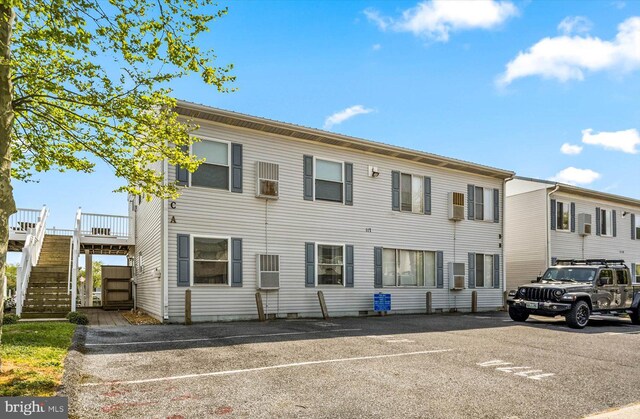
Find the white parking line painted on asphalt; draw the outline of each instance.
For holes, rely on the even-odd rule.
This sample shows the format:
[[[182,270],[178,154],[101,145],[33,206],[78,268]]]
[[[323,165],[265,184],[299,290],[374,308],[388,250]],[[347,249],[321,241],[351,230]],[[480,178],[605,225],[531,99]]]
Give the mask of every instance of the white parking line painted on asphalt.
[[[545,373],[541,370],[532,369],[528,366],[513,366],[513,363],[500,360],[492,360],[479,363],[475,364],[481,367],[495,367],[495,370],[512,374],[518,376],[536,380],[541,380],[544,378],[550,377],[556,375],[553,373]]]
[[[89,387],[105,385],[115,385],[138,384],[196,378],[229,375],[277,369],[281,369],[306,366],[315,365],[346,362],[399,357],[403,357],[421,355],[441,353],[453,351],[453,349],[441,349],[437,350],[430,350],[413,352],[367,356],[347,358],[340,358],[324,360],[309,361],[296,363],[284,364],[235,370],[219,371],[205,373],[193,374],[136,380],[124,381],[108,381],[97,383],[86,383],[80,385],[84,387]]]
[[[379,339],[385,339],[385,342],[390,343],[413,343],[416,341],[408,339],[396,337],[395,335],[369,335],[368,338]]]
[[[605,334],[610,335],[631,335],[640,334],[640,331],[632,331],[630,332],[608,332]]]
[[[315,325],[313,326],[326,327],[336,327],[340,326],[339,324],[330,322],[316,322],[311,324]]]
[[[363,329],[354,328],[350,329],[336,329],[299,332],[288,332],[265,334],[254,334],[207,338],[178,339],[174,340],[150,341],[121,342],[111,343],[86,343],[85,346],[126,346],[137,345],[160,344],[165,344],[191,342],[210,341],[237,339],[243,339],[261,337],[266,337],[289,336],[315,334],[328,333],[343,332],[360,331]]]

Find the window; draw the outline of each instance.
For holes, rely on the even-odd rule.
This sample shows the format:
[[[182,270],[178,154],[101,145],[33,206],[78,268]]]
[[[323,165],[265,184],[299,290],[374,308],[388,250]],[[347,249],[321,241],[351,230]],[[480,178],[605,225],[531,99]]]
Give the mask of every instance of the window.
[[[493,287],[493,255],[477,254],[475,256],[476,260],[475,267],[475,273],[476,287],[480,288],[485,287]]]
[[[612,213],[610,210],[600,209],[600,231],[601,235],[608,236],[613,236],[612,229]]]
[[[609,270],[602,270],[599,276],[598,285],[602,286],[605,285],[613,285],[613,271]]]
[[[400,188],[401,200],[401,211],[420,213],[422,214],[424,210],[424,177],[402,173],[401,176]]]
[[[616,270],[616,274],[617,284],[620,285],[627,285],[630,283],[628,275],[628,271],[626,269],[622,269],[620,270]]]
[[[634,277],[635,277],[635,281],[636,283],[640,283],[640,262],[639,262],[635,264],[635,273],[633,273]]]
[[[344,285],[344,277],[343,273],[344,259],[344,246],[340,245],[327,245],[317,244],[317,250],[318,270],[317,283],[319,285]]]
[[[640,240],[640,215],[636,214],[634,218],[635,225],[633,227],[635,230],[635,236],[634,234],[635,239]]]
[[[225,238],[193,237],[193,284],[228,284],[229,274],[229,241]]]
[[[315,170],[315,199],[339,202],[343,202],[343,163],[324,160],[316,159]]]
[[[493,200],[494,202],[493,190],[489,188],[475,187],[474,196],[475,201],[474,216],[476,220],[486,220],[493,221]]]
[[[192,154],[200,158],[205,160],[191,176],[191,185],[229,190],[229,144],[224,142],[204,140],[202,141],[193,143],[192,148]]]
[[[563,202],[557,201],[556,204],[556,230],[564,230],[568,231],[570,228],[570,205]]]
[[[401,286],[436,287],[436,273],[435,252],[430,252],[410,250],[390,249],[385,248],[383,251],[383,286],[388,287]]]

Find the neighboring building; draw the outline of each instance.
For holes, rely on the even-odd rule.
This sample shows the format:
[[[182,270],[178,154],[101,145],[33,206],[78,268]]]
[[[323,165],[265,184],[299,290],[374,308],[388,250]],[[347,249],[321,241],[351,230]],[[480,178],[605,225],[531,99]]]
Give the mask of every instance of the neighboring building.
[[[320,316],[317,291],[322,290],[331,316],[373,313],[373,294],[391,293],[392,313],[424,312],[426,291],[431,291],[434,311],[470,310],[472,290],[478,290],[478,309],[493,310],[503,306],[504,277],[502,240],[505,180],[513,176],[512,172],[389,145],[179,101],[176,111],[186,120],[194,120],[200,128],[193,134],[203,141],[193,144],[192,152],[207,161],[194,173],[165,164],[157,167],[170,183],[177,179],[183,186],[180,198],[172,201],[134,199],[130,205],[136,220],[135,270],[137,306],[154,316],[170,322],[184,321],[185,291],[191,288],[193,321],[207,321],[257,318],[255,292],[260,288],[267,313],[279,317]]]
[[[631,270],[635,282],[640,282],[640,200],[600,192],[554,182],[517,177],[506,184],[506,233],[507,287],[511,289],[534,280],[558,259],[611,259],[624,260]]]

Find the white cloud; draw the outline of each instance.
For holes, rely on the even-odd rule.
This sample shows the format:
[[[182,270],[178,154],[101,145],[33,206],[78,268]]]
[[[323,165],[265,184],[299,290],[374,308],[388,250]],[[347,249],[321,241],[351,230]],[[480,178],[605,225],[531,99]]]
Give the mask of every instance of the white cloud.
[[[502,86],[507,85],[519,78],[538,75],[545,78],[556,79],[563,82],[571,79],[584,80],[584,72],[592,72],[609,70],[630,71],[640,68],[640,17],[632,17],[619,24],[617,36],[611,41],[602,40],[596,37],[586,36],[569,36],[565,35],[552,38],[544,38],[531,47],[528,51],[519,53],[517,57],[507,64],[505,73],[498,77],[497,83]]]
[[[335,125],[337,125],[349,119],[361,114],[367,114],[373,112],[373,109],[366,108],[361,105],[355,105],[333,114],[326,118],[324,124],[324,129],[331,129]]]
[[[562,143],[561,149],[560,149],[563,154],[572,155],[576,155],[581,153],[583,149],[583,147],[579,145],[573,145],[568,143],[564,143],[563,145]]]
[[[438,41],[447,42],[450,32],[475,29],[491,29],[497,27],[509,18],[518,14],[518,10],[514,4],[509,1],[502,1],[488,0],[484,1],[464,0],[453,1],[447,0],[428,0],[418,3],[415,7],[405,10],[399,18],[394,18],[383,16],[375,9],[366,9],[364,13],[368,19],[384,31],[390,29],[399,32],[410,32],[417,36],[421,36]]]
[[[372,51],[377,51],[381,49],[382,48],[381,44],[376,44],[372,45]]]
[[[603,146],[606,149],[620,151],[631,154],[636,154],[640,151],[636,147],[640,145],[640,133],[635,129],[630,129],[622,131],[594,133],[592,129],[587,129],[582,131],[582,142],[586,144]]]
[[[600,178],[601,176],[600,174],[592,170],[588,169],[580,169],[573,167],[569,167],[562,170],[548,180],[573,185],[587,185]]]
[[[590,31],[592,27],[592,22],[587,18],[583,16],[568,16],[562,20],[558,26],[558,30],[562,33],[566,35],[570,35],[574,33],[586,33]]]

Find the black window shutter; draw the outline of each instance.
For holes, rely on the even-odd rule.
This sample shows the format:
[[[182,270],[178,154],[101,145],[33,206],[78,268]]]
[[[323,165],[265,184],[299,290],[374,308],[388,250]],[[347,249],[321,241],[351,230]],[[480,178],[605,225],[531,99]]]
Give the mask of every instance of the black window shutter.
[[[396,171],[392,171],[392,211],[400,211],[400,172]]]
[[[353,204],[353,163],[344,163],[345,191],[345,195],[344,204],[352,206]]]
[[[232,180],[231,185],[231,192],[242,193],[243,189],[242,187],[243,179],[243,148],[242,144],[234,143],[231,146],[231,161],[232,159],[231,172],[232,170],[231,177]]]
[[[345,287],[354,287],[354,249],[353,245],[346,245],[345,248]]]
[[[176,180],[179,186],[188,186],[189,178],[189,173],[187,169],[182,167],[178,165],[175,166],[176,172]],[[189,152],[188,151],[188,146],[180,146],[181,150],[185,153]]]
[[[183,234],[178,234],[177,237],[178,269],[177,272],[177,286],[181,287],[190,286],[190,236]]]
[[[616,237],[617,235],[617,227],[616,214],[616,210],[612,210],[611,212],[612,224],[612,231],[611,233],[613,237]]]
[[[576,226],[576,216],[575,211],[576,213],[576,208],[575,203],[572,202],[570,205],[570,224],[571,232],[575,232]]]
[[[493,287],[495,288],[499,288],[500,286],[500,255],[498,254],[494,254],[493,259]]]
[[[469,253],[468,256],[468,288],[475,288],[476,281],[475,280],[475,253]]]
[[[595,224],[596,222],[596,235],[600,236],[601,234],[601,226],[600,221],[601,215],[600,208],[598,207],[596,207]]]
[[[437,288],[443,288],[444,286],[444,272],[443,265],[444,267],[443,256],[443,252],[441,251],[437,251],[436,254],[436,281]]]
[[[631,214],[630,216],[631,226],[631,238],[632,240],[636,240],[637,239],[636,234],[636,219],[635,214]]]
[[[311,242],[307,242],[305,245],[305,287],[315,287],[315,243]]]
[[[557,211],[556,199],[551,199],[550,202],[550,226],[551,230],[556,230],[557,220],[557,215],[556,217]]]
[[[313,157],[309,155],[303,155],[303,190],[304,200],[313,200]]]
[[[475,186],[470,184],[468,186],[467,201],[469,202],[467,203],[468,217],[469,221],[474,219],[474,214],[475,210],[474,201]]]
[[[499,221],[500,208],[499,203],[500,198],[499,197],[499,189],[494,189],[493,192],[494,196],[493,209],[493,217],[494,223],[498,223]]]
[[[382,257],[383,247],[374,247],[374,288],[382,288]]]
[[[431,178],[429,177],[424,177],[424,214],[430,215],[431,213],[432,208],[431,199]]]
[[[242,287],[242,276],[243,278],[242,269],[242,239],[238,238],[231,238],[231,254],[232,262],[231,285],[233,287]]]

